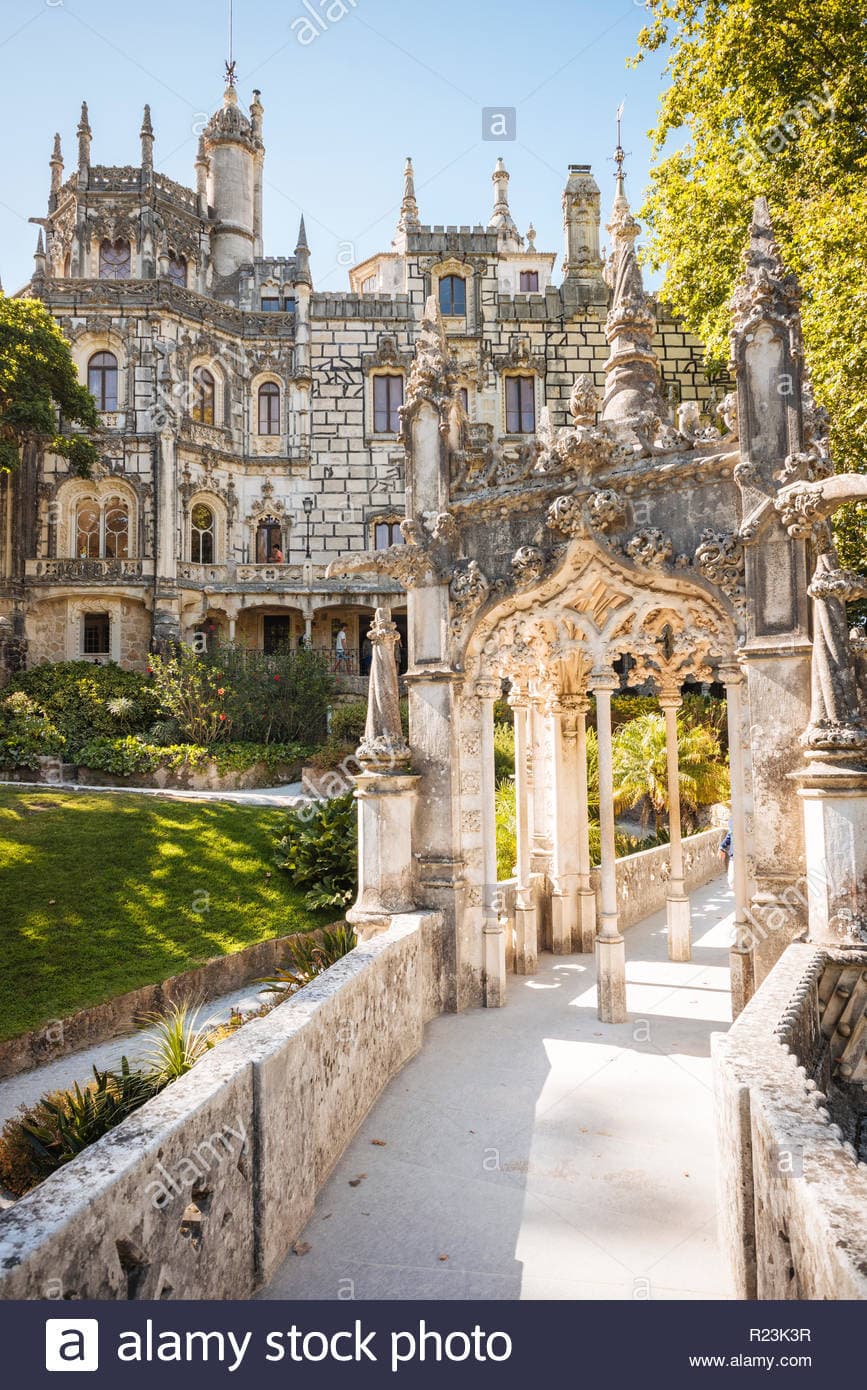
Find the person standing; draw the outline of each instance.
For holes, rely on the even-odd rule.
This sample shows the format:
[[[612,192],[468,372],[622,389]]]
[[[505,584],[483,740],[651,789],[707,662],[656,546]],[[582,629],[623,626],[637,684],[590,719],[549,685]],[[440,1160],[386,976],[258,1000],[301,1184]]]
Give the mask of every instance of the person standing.
[[[733,843],[733,821],[729,818],[726,832],[719,846],[719,854],[722,861],[726,864],[727,880],[730,888],[734,888]]]
[[[347,650],[346,648],[347,636],[345,624],[341,624],[335,640],[335,648],[336,660],[338,668],[345,666],[347,659]]]

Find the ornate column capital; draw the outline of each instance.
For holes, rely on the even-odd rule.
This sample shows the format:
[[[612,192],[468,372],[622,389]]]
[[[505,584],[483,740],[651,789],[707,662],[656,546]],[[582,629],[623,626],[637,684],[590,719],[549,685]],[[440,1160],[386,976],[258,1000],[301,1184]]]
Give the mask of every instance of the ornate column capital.
[[[743,683],[745,679],[743,669],[737,661],[733,661],[720,663],[717,669],[718,680],[726,686],[737,686]]]
[[[679,687],[669,686],[662,685],[659,691],[657,697],[660,707],[664,710],[669,709],[678,710],[682,707],[683,699]]]
[[[591,693],[603,692],[607,691],[613,693],[620,689],[620,678],[612,667],[595,667],[590,673],[588,680],[588,688]]]
[[[483,701],[489,700],[496,701],[501,696],[502,685],[500,681],[492,678],[480,678],[475,683],[474,689],[477,697]]]

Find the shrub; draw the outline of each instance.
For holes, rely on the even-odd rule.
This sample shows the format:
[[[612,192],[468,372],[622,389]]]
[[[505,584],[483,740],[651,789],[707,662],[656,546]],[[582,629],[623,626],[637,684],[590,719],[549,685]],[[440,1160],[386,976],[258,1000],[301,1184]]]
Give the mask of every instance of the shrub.
[[[198,1008],[190,1008],[188,1003],[170,1005],[164,1014],[153,1015],[148,1021],[155,1025],[155,1035],[150,1053],[147,1058],[149,1075],[160,1088],[169,1084],[188,1072],[214,1044],[209,1028],[198,1026]]]
[[[497,783],[515,774],[515,740],[513,724],[497,723],[494,726],[494,775]]]
[[[361,742],[365,732],[367,705],[366,701],[353,701],[338,705],[332,711],[330,737],[336,741],[351,744],[355,747]]]
[[[509,879],[514,875],[517,856],[516,803],[515,783],[511,778],[498,782],[495,791],[495,811],[497,874],[498,881]]]
[[[228,709],[230,696],[221,671],[208,661],[199,657],[192,647],[176,643],[169,656],[151,656],[149,669],[161,706],[177,723],[183,735],[196,744],[210,744],[228,736],[232,722]]]
[[[127,671],[112,663],[98,666],[87,661],[42,664],[15,676],[9,688],[13,695],[20,693],[30,698],[35,708],[31,713],[39,713],[55,727],[62,742],[57,751],[74,761],[81,746],[95,737],[137,732],[146,730],[161,714],[158,696],[147,677],[135,672]]]
[[[79,754],[79,765],[116,776],[151,773],[161,768],[177,771],[183,768],[193,771],[203,768],[211,761],[215,763],[218,774],[222,776],[230,772],[243,772],[261,762],[271,771],[298,764],[306,751],[298,744],[277,744],[219,743],[212,747],[187,743],[165,745],[149,743],[139,736],[128,736],[123,738],[98,738],[85,745]]]
[[[158,1078],[139,1070],[133,1072],[124,1056],[120,1072],[94,1070],[94,1081],[83,1089],[76,1083],[72,1089],[48,1094],[33,1106],[23,1108],[6,1123],[0,1136],[0,1182],[16,1195],[21,1196],[120,1123],[163,1088]]]
[[[346,794],[329,800],[321,801],[288,813],[284,832],[278,843],[276,861],[279,867],[287,872],[296,886],[306,889],[305,900],[310,908],[347,906],[357,890],[357,816],[353,794]]]
[[[221,647],[202,660],[217,674],[218,684],[226,689],[226,711],[234,737],[259,743],[288,742],[315,745],[325,738],[328,708],[335,686],[325,654],[308,649],[283,649],[273,654],[254,652],[232,647]]]
[[[274,975],[259,981],[263,986],[263,993],[271,993],[280,997],[276,1002],[298,991],[357,946],[357,934],[350,924],[341,924],[316,934],[311,933],[299,934],[292,938],[289,944],[293,962],[277,969]]]
[[[55,723],[44,714],[36,702],[23,691],[15,691],[0,702],[0,766],[36,769],[39,765],[39,759],[43,756],[57,756],[64,752],[66,741]]]

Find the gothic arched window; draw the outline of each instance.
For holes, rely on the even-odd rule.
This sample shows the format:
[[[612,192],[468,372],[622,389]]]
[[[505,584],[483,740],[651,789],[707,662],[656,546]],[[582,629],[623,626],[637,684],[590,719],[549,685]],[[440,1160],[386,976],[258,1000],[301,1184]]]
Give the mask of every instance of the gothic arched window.
[[[118,366],[117,359],[113,353],[106,351],[99,351],[91,356],[88,363],[88,388],[95,400],[97,409],[102,412],[113,412],[117,410],[118,398]]]
[[[439,280],[439,300],[441,313],[445,316],[462,316],[466,314],[466,281],[462,277],[454,275],[448,275]]]
[[[130,242],[123,240],[118,240],[112,243],[108,240],[103,240],[100,245],[99,256],[99,278],[110,280],[130,279],[131,274],[131,251]]]
[[[256,563],[265,564],[282,563],[284,556],[282,540],[282,526],[276,519],[269,517],[264,519],[257,525],[256,536]]]
[[[100,508],[94,500],[88,499],[79,503],[76,512],[76,545],[75,549],[76,559],[100,558]]]
[[[266,382],[259,388],[258,397],[258,434],[263,435],[278,435],[280,431],[280,389],[274,382]]]
[[[187,261],[182,257],[171,257],[169,261],[168,270],[168,278],[174,283],[182,287],[186,287],[187,283]]]
[[[109,559],[125,559],[129,557],[129,508],[126,502],[117,496],[107,500],[104,510],[104,556]]]
[[[513,375],[505,378],[506,431],[510,434],[533,433],[536,428],[535,399],[535,377],[527,375]]]
[[[215,550],[215,519],[213,511],[203,503],[198,503],[192,508],[191,519],[191,561],[195,563],[210,564],[214,562]]]
[[[214,375],[206,368],[198,366],[193,372],[192,381],[193,385],[192,418],[196,421],[203,424],[213,426],[215,422],[215,400],[216,392]]]

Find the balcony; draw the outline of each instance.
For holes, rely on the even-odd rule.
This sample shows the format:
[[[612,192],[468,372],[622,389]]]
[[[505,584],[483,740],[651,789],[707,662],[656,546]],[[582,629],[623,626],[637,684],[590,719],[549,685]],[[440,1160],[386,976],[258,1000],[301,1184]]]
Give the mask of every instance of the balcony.
[[[26,578],[45,583],[126,583],[139,581],[153,575],[153,560],[136,559],[61,558],[57,559],[33,559],[26,561]]]

